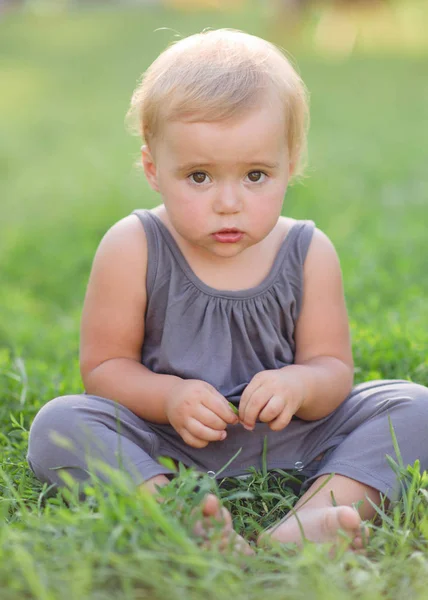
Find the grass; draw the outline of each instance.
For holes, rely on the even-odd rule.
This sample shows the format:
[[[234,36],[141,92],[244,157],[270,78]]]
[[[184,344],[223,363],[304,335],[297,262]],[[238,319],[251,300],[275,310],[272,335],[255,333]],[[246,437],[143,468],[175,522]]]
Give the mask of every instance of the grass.
[[[163,510],[148,497],[138,497],[120,477],[106,488],[94,479],[87,487],[88,500],[81,504],[73,493],[48,497],[48,490],[34,479],[24,462],[29,426],[38,409],[53,396],[82,391],[78,365],[78,331],[81,306],[93,254],[105,229],[137,207],[156,205],[157,200],[133,165],[138,153],[138,142],[126,133],[123,122],[132,89],[142,70],[172,38],[172,31],[153,31],[166,26],[187,35],[208,26],[233,26],[269,37],[269,22],[255,10],[247,13],[183,15],[152,10],[123,12],[86,10],[64,15],[11,15],[0,21],[1,93],[0,98],[0,258],[1,272],[0,307],[0,491],[0,599],[70,600],[188,598],[290,598],[307,600],[425,598],[428,581],[428,480],[417,464],[404,468],[392,465],[407,482],[408,492],[388,513],[381,510],[366,557],[342,552],[328,560],[326,549],[308,544],[301,553],[289,548],[262,551],[247,559],[200,551],[191,534],[189,511],[215,482],[206,475],[184,470],[166,490]],[[284,212],[297,218],[311,218],[333,239],[341,258],[352,330],[357,382],[373,378],[408,378],[428,386],[427,334],[426,219],[428,188],[425,168],[428,161],[426,105],[428,91],[426,51],[410,54],[357,52],[344,61],[324,57],[304,45],[291,48],[311,93],[310,165],[305,180],[288,191]],[[288,475],[253,471],[247,480],[226,481],[217,492],[232,511],[236,528],[251,538],[282,515],[296,499]]]

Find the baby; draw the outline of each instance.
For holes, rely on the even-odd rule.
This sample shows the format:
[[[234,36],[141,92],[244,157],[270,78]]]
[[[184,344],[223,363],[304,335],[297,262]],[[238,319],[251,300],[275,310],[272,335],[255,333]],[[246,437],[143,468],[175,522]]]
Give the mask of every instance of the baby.
[[[151,65],[133,94],[129,117],[136,120],[143,142],[142,161],[149,184],[160,195],[161,204],[152,210],[137,210],[114,225],[103,237],[95,257],[84,304],[81,333],[81,371],[86,393],[56,398],[43,406],[30,430],[28,461],[39,480],[62,486],[61,470],[82,482],[88,477],[88,453],[112,467],[125,470],[137,485],[155,494],[174,474],[158,460],[161,455],[214,474],[238,453],[221,476],[240,476],[251,467],[261,468],[263,443],[267,439],[267,469],[298,470],[304,479],[305,492],[292,512],[258,539],[285,542],[333,542],[345,531],[352,549],[362,548],[361,522],[374,516],[373,504],[397,498],[401,488],[385,456],[395,456],[390,429],[393,425],[405,465],[420,458],[422,470],[428,467],[428,388],[406,381],[372,381],[353,387],[353,358],[339,261],[332,242],[311,222],[282,216],[284,197],[291,178],[299,173],[305,153],[308,113],[306,88],[285,56],[269,42],[234,30],[217,30],[191,36],[172,45]],[[203,503],[204,518],[223,521],[225,538],[235,540],[242,551],[249,554],[254,550],[233,532],[229,514],[211,494]],[[56,445],[52,431],[70,440],[70,447]]]

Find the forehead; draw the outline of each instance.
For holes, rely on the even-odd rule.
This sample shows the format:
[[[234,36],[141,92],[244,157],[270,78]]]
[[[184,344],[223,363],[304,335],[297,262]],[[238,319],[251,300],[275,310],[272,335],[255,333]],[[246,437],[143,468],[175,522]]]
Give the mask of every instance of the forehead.
[[[278,160],[278,155],[283,153],[287,150],[286,129],[282,112],[266,107],[261,109],[255,109],[239,117],[221,121],[208,122],[204,121],[174,121],[165,123],[162,129],[161,142],[159,150],[165,155],[166,159],[175,162],[196,161],[212,163],[247,162],[262,162]]]

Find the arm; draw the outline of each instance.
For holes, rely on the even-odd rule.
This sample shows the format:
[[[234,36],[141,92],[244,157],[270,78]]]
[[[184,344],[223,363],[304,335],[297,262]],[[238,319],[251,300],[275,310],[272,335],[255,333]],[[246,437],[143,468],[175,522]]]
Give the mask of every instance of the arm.
[[[236,422],[237,418],[226,400],[212,385],[200,380],[184,380],[177,376],[154,373],[140,363],[140,354],[144,339],[146,296],[147,246],[143,228],[135,215],[121,220],[106,233],[97,251],[89,282],[82,315],[80,361],[82,378],[87,392],[117,401],[145,420],[157,423],[170,423],[187,443],[195,447],[204,447],[211,441],[224,440],[226,426]]]
[[[344,295],[340,265],[336,251],[327,236],[316,229],[304,266],[304,290],[302,308],[296,327],[295,334],[296,347],[295,364],[291,366],[292,372],[305,382],[304,400],[295,415],[306,420],[319,419],[329,414],[340,405],[352,389],[354,368],[348,319]]]
[[[164,401],[169,393],[182,380],[175,376],[155,374],[140,363],[141,348],[144,340],[144,318],[146,306],[146,292],[145,285],[147,266],[147,246],[144,230],[136,216],[129,216],[114,225],[105,235],[96,253],[89,281],[83,309],[81,326],[80,363],[82,377],[86,392],[115,400],[127,407],[140,417],[156,423],[168,423]]]
[[[336,252],[328,237],[316,229],[304,265],[303,297],[301,310],[295,330],[296,354],[294,364],[280,369],[258,373],[247,387],[242,396],[240,406],[240,418],[251,430],[257,417],[262,421],[268,422],[273,430],[280,430],[288,424],[294,414],[305,420],[316,420],[328,415],[341,404],[352,389],[353,379],[353,363],[349,327],[343,289],[340,265]]]

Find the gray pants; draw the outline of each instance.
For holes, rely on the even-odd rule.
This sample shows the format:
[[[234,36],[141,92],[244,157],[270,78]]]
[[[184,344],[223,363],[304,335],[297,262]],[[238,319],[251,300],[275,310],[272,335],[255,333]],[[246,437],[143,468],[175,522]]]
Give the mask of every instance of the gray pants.
[[[170,425],[161,425],[145,421],[117,402],[88,394],[73,395],[56,398],[42,407],[31,426],[27,459],[38,480],[59,486],[64,485],[61,475],[62,471],[69,472],[77,482],[86,481],[94,459],[127,473],[136,485],[157,475],[171,473],[170,469],[156,461],[159,457],[166,456],[202,471],[217,473],[237,452],[239,454],[222,473],[220,477],[244,475],[250,466],[261,469],[264,439],[267,438],[266,464],[269,470],[280,469],[300,472],[307,485],[320,475],[334,473],[349,477],[377,489],[392,500],[399,496],[400,488],[395,474],[386,460],[387,454],[397,461],[389,426],[394,428],[404,465],[413,464],[416,459],[420,460],[422,470],[428,469],[428,387],[404,381],[384,380],[364,383],[356,386],[348,397],[333,413],[322,419],[312,422],[294,418],[286,428],[279,432],[272,432],[265,423],[257,423],[254,431],[248,431],[239,425],[228,426],[226,441],[212,442],[202,450],[188,446]],[[104,470],[97,470],[96,474],[103,480],[110,479]]]

